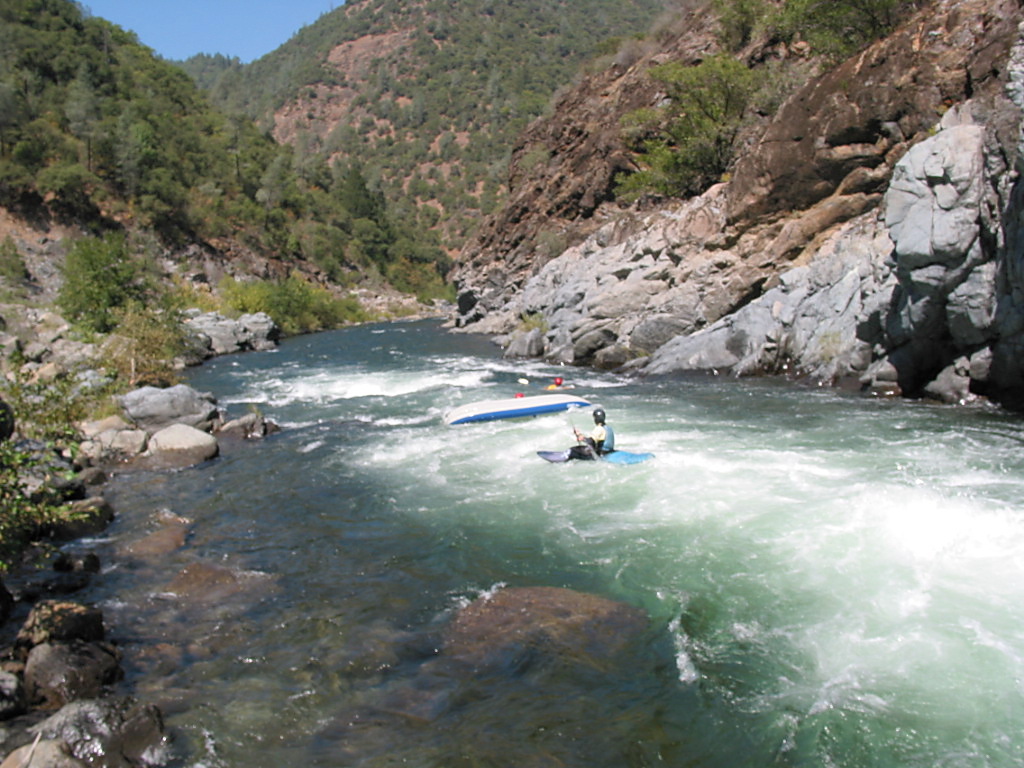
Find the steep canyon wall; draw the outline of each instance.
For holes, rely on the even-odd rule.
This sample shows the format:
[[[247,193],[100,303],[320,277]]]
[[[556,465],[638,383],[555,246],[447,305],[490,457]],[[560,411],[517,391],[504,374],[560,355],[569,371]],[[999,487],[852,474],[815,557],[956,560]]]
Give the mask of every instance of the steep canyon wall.
[[[952,403],[982,395],[1017,408],[1024,403],[1024,273],[1020,189],[1024,72],[1021,4],[1015,0],[946,0],[932,4],[892,36],[809,82],[785,103],[738,160],[731,178],[696,198],[640,211],[603,202],[615,168],[627,164],[609,118],[598,120],[601,108],[625,107],[660,97],[643,79],[643,68],[666,55],[696,60],[714,48],[694,24],[665,51],[591,79],[563,100],[580,118],[567,108],[523,137],[519,159],[545,145],[551,161],[530,169],[514,164],[509,206],[463,253],[458,270],[460,328],[500,335],[508,355],[535,355],[559,362],[630,370],[649,375],[705,370],[738,375],[787,373],[879,392],[932,396]],[[550,253],[555,232],[568,246]],[[520,330],[524,316],[533,318],[534,331]]]

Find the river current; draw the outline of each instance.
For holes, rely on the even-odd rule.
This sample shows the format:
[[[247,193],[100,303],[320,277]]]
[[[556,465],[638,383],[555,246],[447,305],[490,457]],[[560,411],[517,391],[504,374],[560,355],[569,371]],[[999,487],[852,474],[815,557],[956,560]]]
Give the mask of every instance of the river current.
[[[314,766],[671,766],[677,768],[1020,766],[1024,751],[1024,422],[989,407],[961,408],[871,398],[785,382],[704,377],[650,380],[504,359],[488,339],[445,332],[436,321],[367,325],[290,339],[276,351],[220,357],[189,373],[189,384],[215,395],[231,417],[255,408],[284,428],[263,440],[225,447],[221,457],[189,471],[121,474],[107,489],[119,517],[102,538],[81,544],[100,552],[106,569],[89,596],[102,606],[111,638],[122,647],[129,688],[162,708],[173,739],[170,765],[192,768]],[[509,669],[485,681],[441,680],[427,672],[441,629],[460,606],[502,587],[555,586],[598,595],[645,610],[651,621],[630,671]],[[573,426],[590,427],[588,411],[458,426],[443,423],[446,410],[471,401],[541,393],[557,374],[606,410],[620,449],[653,451],[655,459],[635,466],[543,462],[535,451],[569,447]],[[174,519],[188,536],[158,556],[131,556],[133,545],[167,526]],[[197,570],[218,575],[186,599],[175,585]]]

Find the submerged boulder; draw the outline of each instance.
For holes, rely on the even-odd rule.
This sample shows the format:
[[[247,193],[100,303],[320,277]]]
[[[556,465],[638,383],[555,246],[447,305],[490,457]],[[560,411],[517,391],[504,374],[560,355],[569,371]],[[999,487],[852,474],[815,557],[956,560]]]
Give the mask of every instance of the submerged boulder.
[[[646,612],[629,605],[591,594],[555,587],[530,587],[526,588],[505,588],[475,601],[458,612],[446,634],[443,655],[447,658],[476,667],[503,665],[522,653],[539,653],[550,658],[591,667],[602,667],[636,640],[647,629],[648,619]]]

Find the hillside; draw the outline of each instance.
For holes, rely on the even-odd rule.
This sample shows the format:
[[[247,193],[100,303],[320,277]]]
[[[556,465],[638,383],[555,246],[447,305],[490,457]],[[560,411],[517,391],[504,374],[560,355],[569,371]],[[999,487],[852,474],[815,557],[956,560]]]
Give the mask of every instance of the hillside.
[[[411,3],[388,0],[357,0],[327,13],[277,50],[247,66],[223,57],[198,56],[182,64],[224,109],[249,115],[279,141],[294,146],[297,164],[359,156],[367,176],[405,216],[441,231],[444,244],[456,248],[482,215],[493,211],[503,197],[507,161],[514,138],[530,121],[546,111],[552,93],[574,79],[581,65],[601,53],[613,52],[622,40],[644,34],[664,7],[664,0],[635,0],[627,4],[610,0],[527,0],[497,3],[490,0],[423,0]]]
[[[56,0],[42,4],[28,0],[12,0],[0,6],[4,42],[0,62],[0,207],[40,231],[58,224],[92,236],[123,230],[147,245],[149,258],[163,257],[214,288],[223,274],[278,279],[296,270],[329,288],[392,286],[425,299],[445,294],[443,276],[450,262],[436,240],[387,204],[363,174],[357,157],[300,159],[292,147],[279,144],[243,116],[230,116],[215,108],[181,69],[156,57],[130,33],[85,12],[76,2]],[[31,267],[38,254],[24,238],[11,245]]]
[[[1005,0],[872,4],[895,11],[872,39],[859,40],[852,54],[826,42],[847,40],[853,17],[824,16],[786,36],[761,21],[799,4],[719,2],[722,18],[695,9],[689,21],[562,95],[552,116],[529,126],[513,151],[508,202],[462,250],[455,270],[460,328],[502,335],[508,353],[657,375],[685,372],[789,375],[877,394],[901,394],[966,404],[982,396],[1017,408],[1024,403],[1022,357],[1019,176],[1022,112],[1018,3]],[[732,95],[750,74],[760,78],[734,117],[724,110],[704,123],[693,119],[693,95]],[[761,8],[765,15],[731,40],[728,12]],[[690,160],[710,140],[726,142],[729,153],[695,169]],[[864,9],[868,4],[835,2],[828,8]],[[648,185],[640,194],[628,182],[638,177]]]

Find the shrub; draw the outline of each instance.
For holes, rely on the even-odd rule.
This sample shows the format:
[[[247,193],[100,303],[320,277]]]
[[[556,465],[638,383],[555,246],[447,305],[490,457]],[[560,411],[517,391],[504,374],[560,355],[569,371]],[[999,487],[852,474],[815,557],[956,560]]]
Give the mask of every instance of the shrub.
[[[348,298],[337,298],[326,289],[315,285],[295,273],[279,282],[258,281],[243,282],[227,279],[220,284],[220,292],[227,306],[238,313],[267,312],[286,335],[291,335],[338,327],[350,322],[362,322],[370,319],[356,299]]]
[[[124,306],[131,300],[142,300],[144,295],[140,269],[129,257],[124,235],[108,234],[104,239],[84,238],[74,242],[67,255],[64,268],[64,281],[58,299],[58,304],[67,318],[90,332],[107,333],[115,327],[117,320],[113,311]]]
[[[146,385],[169,386],[177,383],[179,378],[173,361],[187,351],[189,337],[178,313],[169,309],[150,309],[133,300],[125,306],[114,310],[117,325],[114,332],[104,345],[105,365],[115,373],[119,381],[134,386]]]
[[[46,505],[32,501],[24,486],[22,475],[35,462],[30,454],[19,450],[9,441],[0,441],[0,573],[8,571],[12,566],[16,557],[22,552],[33,536],[41,530],[55,515],[55,511]]]
[[[12,238],[8,235],[0,245],[0,277],[6,281],[13,287],[18,285],[29,277],[25,263]]]
[[[729,55],[718,55],[707,59],[697,66],[685,66],[677,62],[669,62],[652,68],[651,76],[663,83],[669,95],[668,105],[658,110],[645,110],[627,116],[626,124],[632,126],[632,134],[640,143],[640,159],[644,169],[621,183],[618,192],[626,196],[638,196],[648,191],[672,196],[698,194],[721,178],[733,158],[736,139],[742,126],[747,107],[758,86],[759,75]]]
[[[17,417],[17,431],[23,437],[68,446],[75,442],[77,434],[73,425],[84,418],[100,393],[81,386],[73,378],[63,377],[47,380],[31,381],[16,370],[12,378],[0,379],[0,397],[11,406]]]
[[[916,0],[787,0],[783,8],[771,18],[772,32],[778,39],[789,41],[803,39],[810,43],[814,51],[837,58],[850,55],[869,43],[886,35],[912,10],[919,4]]]

